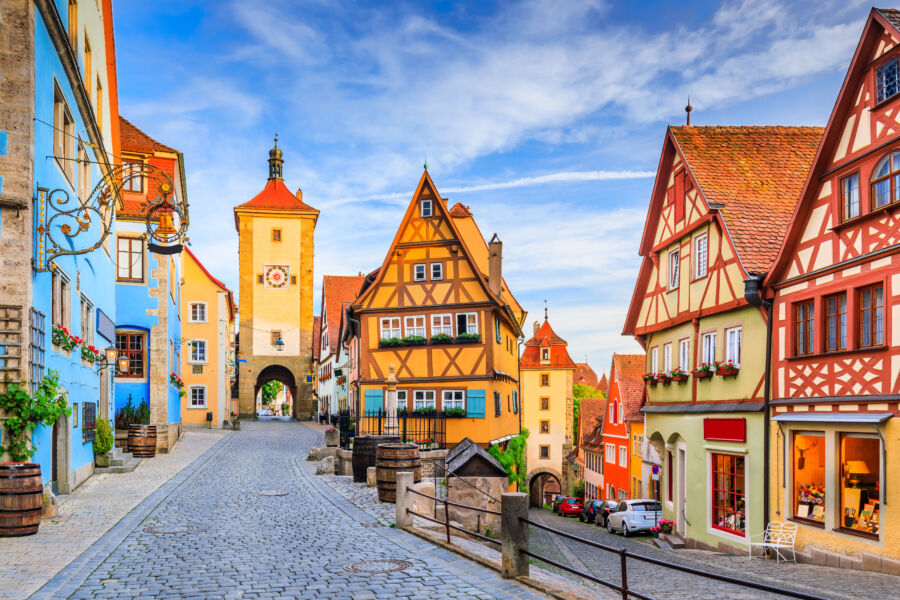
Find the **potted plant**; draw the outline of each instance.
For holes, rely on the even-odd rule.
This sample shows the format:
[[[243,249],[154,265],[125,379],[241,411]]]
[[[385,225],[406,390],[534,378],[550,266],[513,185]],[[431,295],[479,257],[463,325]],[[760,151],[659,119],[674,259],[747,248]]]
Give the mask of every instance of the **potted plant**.
[[[658,382],[658,373],[649,372],[643,375],[643,380],[650,385],[656,385]]]
[[[476,343],[480,341],[480,335],[476,333],[461,333],[457,335],[456,340],[457,343]]]
[[[701,363],[697,368],[692,371],[692,373],[696,379],[704,379],[712,377],[714,370],[714,365],[707,363]]]
[[[110,463],[109,451],[114,447],[114,437],[112,429],[108,420],[103,417],[96,422],[96,431],[93,443],[93,449],[95,457],[95,464],[99,467],[109,467]]]
[[[656,523],[658,524],[650,529],[653,534],[655,538],[658,538],[660,533],[667,534],[671,534],[673,530],[674,526],[674,521],[666,519],[661,519]]]
[[[82,360],[92,364],[103,359],[104,355],[93,345],[81,345],[81,356]]]
[[[688,374],[678,366],[669,373],[670,380],[673,382],[680,383],[686,382],[688,378]]]
[[[442,334],[435,334],[431,336],[431,343],[436,345],[441,344],[449,344],[453,343],[453,339],[450,335],[441,333]]]
[[[236,412],[231,412],[232,422],[232,429],[235,430],[240,430],[241,428],[240,423],[240,419],[239,414],[235,413]]]
[[[409,335],[402,338],[401,341],[403,346],[414,346],[425,345],[427,339],[423,336]]]
[[[430,438],[417,439],[415,442],[425,450],[429,450],[434,442],[434,440]]]
[[[53,325],[51,337],[53,344],[65,351],[70,351],[81,344],[82,340],[76,336],[72,336],[66,328]]]
[[[451,407],[453,408],[448,408],[443,411],[443,416],[450,418],[457,418],[466,417],[466,411],[464,408],[456,407]]]
[[[736,376],[739,371],[739,367],[736,366],[732,360],[728,360],[723,362],[716,362],[716,374],[717,374],[723,377]]]
[[[403,345],[402,338],[396,337],[381,339],[379,343],[379,347],[395,347]]]

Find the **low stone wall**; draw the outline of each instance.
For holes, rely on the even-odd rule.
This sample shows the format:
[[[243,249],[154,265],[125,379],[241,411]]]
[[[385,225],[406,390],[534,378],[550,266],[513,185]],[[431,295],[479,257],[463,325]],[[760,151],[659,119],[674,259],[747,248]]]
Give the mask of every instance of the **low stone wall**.
[[[499,500],[508,488],[507,477],[451,477],[447,479],[448,491],[448,497],[451,502],[500,512],[500,503],[492,500],[489,496]],[[480,532],[490,529],[495,537],[499,536],[501,523],[500,516],[451,506],[450,511],[451,521],[460,522],[460,526],[473,531]]]
[[[444,449],[436,449],[438,450],[420,451],[419,453],[422,464],[422,478],[443,477],[444,473],[441,467],[444,463],[448,450]]]

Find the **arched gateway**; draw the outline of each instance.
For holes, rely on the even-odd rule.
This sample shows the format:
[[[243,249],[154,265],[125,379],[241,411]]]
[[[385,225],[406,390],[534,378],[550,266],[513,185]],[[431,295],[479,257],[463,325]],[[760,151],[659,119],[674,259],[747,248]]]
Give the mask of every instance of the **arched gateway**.
[[[304,203],[299,188],[296,194],[289,191],[282,178],[283,158],[282,150],[276,144],[269,152],[269,176],[265,188],[252,199],[234,208],[235,222],[239,237],[240,327],[238,341],[238,390],[240,415],[255,418],[255,396],[267,381],[278,380],[290,390],[292,416],[299,419],[309,418],[313,411],[312,385],[313,261],[314,232],[319,211]]]
[[[549,470],[539,470],[536,472],[532,472],[529,477],[529,506],[542,508],[544,504],[550,504],[553,495],[564,493],[562,489],[562,480],[558,474]]]

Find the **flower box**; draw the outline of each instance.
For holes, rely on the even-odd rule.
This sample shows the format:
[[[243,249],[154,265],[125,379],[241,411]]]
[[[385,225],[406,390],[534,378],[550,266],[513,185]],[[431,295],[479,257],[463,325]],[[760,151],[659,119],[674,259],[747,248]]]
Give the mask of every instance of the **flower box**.
[[[417,336],[409,336],[401,339],[401,346],[424,346],[427,342],[426,338]]]
[[[717,370],[717,374],[723,377],[735,376],[739,373],[739,369],[735,367],[727,367],[725,368],[721,368]]]
[[[644,382],[650,385],[656,385],[659,379],[658,374],[654,373],[648,373],[643,376]]]
[[[439,334],[431,337],[430,341],[432,345],[441,345],[452,344],[455,342],[451,336],[444,334]]]
[[[710,370],[703,370],[701,371],[695,371],[693,374],[695,378],[700,380],[704,379],[711,378],[714,372]]]
[[[686,374],[681,374],[677,375],[672,375],[671,377],[671,381],[677,383],[683,383],[687,381],[688,379],[688,375]]]
[[[456,343],[477,343],[481,341],[480,335],[476,334],[459,334],[456,339]]]
[[[672,379],[672,377],[668,375],[661,374],[659,377],[659,381],[665,385],[667,385],[671,383]]]

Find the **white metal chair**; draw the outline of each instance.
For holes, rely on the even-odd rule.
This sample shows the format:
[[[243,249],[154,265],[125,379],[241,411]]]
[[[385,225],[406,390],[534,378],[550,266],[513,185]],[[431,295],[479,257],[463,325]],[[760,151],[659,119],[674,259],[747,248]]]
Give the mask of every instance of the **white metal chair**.
[[[776,556],[776,564],[782,560],[796,562],[796,556],[794,547],[798,526],[794,523],[776,521],[772,521],[767,526],[765,532],[759,534],[751,535],[748,547],[748,557],[753,558],[752,552],[754,547],[759,547],[763,549],[763,557],[767,549],[774,549]],[[786,555],[788,550],[792,553],[789,560]],[[761,538],[761,541],[753,542],[753,538]]]

